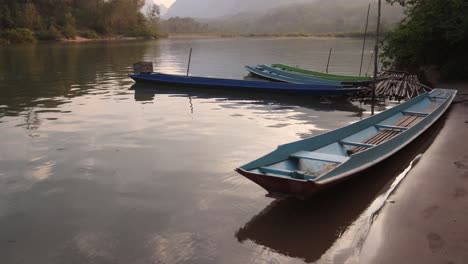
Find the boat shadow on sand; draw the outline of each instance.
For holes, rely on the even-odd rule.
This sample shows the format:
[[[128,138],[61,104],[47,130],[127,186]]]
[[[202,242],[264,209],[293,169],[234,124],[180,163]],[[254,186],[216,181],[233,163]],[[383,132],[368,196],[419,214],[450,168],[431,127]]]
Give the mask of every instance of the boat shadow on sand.
[[[359,217],[379,195],[386,192],[399,174],[404,171],[415,157],[424,152],[432,143],[437,135],[444,125],[447,112],[435,124],[413,142],[391,157],[377,165],[365,171],[360,175],[338,185],[331,187],[326,192],[320,193],[308,200],[287,199],[274,201],[236,232],[235,236],[239,242],[251,241],[288,257],[299,258],[309,263],[319,260],[335,242]]]
[[[190,99],[213,99],[225,101],[238,101],[239,104],[266,105],[273,104],[283,106],[288,106],[303,107],[320,111],[342,111],[353,112],[360,115],[364,110],[345,97],[325,97],[297,95],[278,94],[274,94],[262,92],[255,92],[235,91],[222,89],[216,90],[205,88],[194,88],[170,85],[159,85],[139,83],[134,83],[130,89],[135,91],[135,101],[146,102],[154,101],[157,95],[168,95],[188,97]]]

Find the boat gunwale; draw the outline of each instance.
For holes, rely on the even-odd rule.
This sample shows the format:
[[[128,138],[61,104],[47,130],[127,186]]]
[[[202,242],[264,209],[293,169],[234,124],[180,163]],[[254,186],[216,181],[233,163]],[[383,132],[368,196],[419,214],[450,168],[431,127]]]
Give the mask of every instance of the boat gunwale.
[[[435,123],[446,111],[450,106],[457,93],[456,90],[450,97],[445,100],[445,102],[438,107],[414,126],[402,132],[396,136],[388,140],[383,143],[371,148],[350,156],[350,158],[346,161],[337,166],[334,170],[338,168],[346,163],[350,163],[357,159],[359,159],[361,154],[367,153],[371,151],[377,151],[381,149],[386,146],[390,145],[393,141],[412,131],[417,131],[416,133],[401,144],[397,144],[397,147],[391,148],[391,150],[380,156],[372,162],[368,162],[356,168],[340,174],[333,176],[328,176],[327,178],[328,173],[320,176],[312,180],[319,185],[324,185],[347,177],[354,174],[364,170],[384,160],[397,152],[408,145],[423,133]],[[427,124],[420,128],[417,128],[418,124],[422,124],[423,120],[430,120]],[[322,181],[321,179],[325,177]]]
[[[319,186],[327,185],[344,179],[352,175],[360,172],[380,162],[394,154],[409,144],[423,133],[430,127],[447,111],[456,95],[457,91],[453,90],[452,94],[446,98],[444,102],[434,109],[417,124],[403,131],[396,136],[374,147],[355,154],[351,155],[348,160],[340,164],[330,172],[317,177],[313,179],[300,179],[290,178],[282,176],[281,178],[287,178],[288,180],[304,182],[312,182]],[[349,127],[354,125],[356,126],[360,123],[372,121],[377,116],[372,116],[365,119],[344,127],[338,128],[310,138],[301,140],[278,146],[276,150],[236,169],[236,171],[245,176],[245,174],[252,174],[264,177],[278,178],[278,176],[252,172],[251,171],[256,169],[260,166],[253,166],[251,165],[257,163],[281,149],[291,144],[298,144],[314,138],[322,137],[339,130],[344,130]],[[377,159],[359,166],[347,171],[333,176],[332,173],[345,164],[349,164],[356,160],[358,160],[367,153],[378,151],[384,148],[411,132],[415,133],[395,147],[387,151],[383,155],[379,155]],[[393,116],[426,99],[430,99],[431,92],[427,92],[393,108],[387,110],[389,114],[386,118]],[[288,158],[277,160],[274,163],[262,166],[267,166],[290,159]],[[425,125],[424,120],[429,120]],[[411,100],[416,102],[410,104]],[[423,124],[421,128],[417,126]],[[245,167],[254,167],[249,169]],[[403,107],[407,105],[409,107]]]
[[[310,70],[285,64],[278,63],[276,64],[272,64],[272,67],[278,68],[304,75],[309,76],[313,76],[327,80],[331,80],[345,82],[349,82],[358,81],[356,82],[365,81],[369,81],[373,78],[365,76],[342,75],[326,73],[315,71]]]
[[[314,76],[310,75],[306,75],[291,71],[286,71],[278,68],[267,66],[269,65],[262,64],[260,65],[250,66],[250,67],[255,69],[259,69],[259,68],[276,75],[290,79],[296,79],[297,83],[308,83],[315,84],[313,83],[335,86],[344,86],[343,82],[335,80],[332,80],[322,79],[319,77]],[[287,74],[291,76],[284,75]]]

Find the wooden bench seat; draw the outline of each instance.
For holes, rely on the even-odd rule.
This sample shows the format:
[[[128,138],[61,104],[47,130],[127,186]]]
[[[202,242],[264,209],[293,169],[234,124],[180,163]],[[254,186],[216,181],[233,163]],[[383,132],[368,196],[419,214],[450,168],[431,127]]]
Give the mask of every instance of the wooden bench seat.
[[[349,157],[345,156],[337,155],[322,153],[306,151],[300,151],[290,155],[290,157],[302,159],[306,159],[313,160],[328,162],[338,163],[342,163],[349,159]]]

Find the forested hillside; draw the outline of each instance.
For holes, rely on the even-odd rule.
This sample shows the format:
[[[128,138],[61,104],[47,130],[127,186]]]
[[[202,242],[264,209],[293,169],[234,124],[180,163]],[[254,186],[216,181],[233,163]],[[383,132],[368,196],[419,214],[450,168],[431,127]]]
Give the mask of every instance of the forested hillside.
[[[288,5],[293,3],[306,2],[312,2],[317,0],[177,0],[169,9],[164,18],[177,17],[207,18],[217,18],[225,16],[234,15],[238,13],[249,12],[256,12],[264,10],[268,10],[272,8],[284,5]]]
[[[157,24],[159,16],[158,10],[154,10],[153,16],[145,17],[140,11],[145,1],[143,0],[0,0],[0,37],[11,42],[19,42],[37,39],[44,40],[54,40],[62,38],[72,38],[79,36],[90,38],[96,38],[99,36],[110,36],[114,35],[133,36],[143,36],[148,37],[157,35]]]
[[[362,32],[365,25],[366,16],[368,5],[371,1],[365,0],[357,0],[353,1],[343,0],[317,0],[307,3],[298,3],[274,8],[261,12],[246,12],[215,19],[191,19],[177,17],[162,21],[162,30],[168,33],[205,33],[209,32],[214,33],[253,34],[266,34],[301,33],[313,33]],[[382,22],[384,29],[389,29],[399,22],[403,17],[403,9],[397,5],[384,5]],[[376,23],[376,6],[375,3],[372,7],[370,22],[370,28],[374,30]]]

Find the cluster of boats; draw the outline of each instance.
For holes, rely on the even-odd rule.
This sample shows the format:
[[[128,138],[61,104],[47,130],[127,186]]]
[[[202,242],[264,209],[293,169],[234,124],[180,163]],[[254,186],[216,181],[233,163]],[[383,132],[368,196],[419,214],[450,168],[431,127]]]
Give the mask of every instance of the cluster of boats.
[[[390,109],[345,127],[313,137],[280,146],[271,153],[236,169],[236,171],[264,188],[271,197],[295,196],[301,198],[307,198],[319,191],[358,174],[394,154],[410,143],[425,131],[445,113],[456,95],[457,91],[448,89],[433,89]],[[364,90],[363,86],[372,80],[368,77],[335,75],[317,72],[281,64],[244,66],[253,75],[272,80],[276,82],[238,80],[172,75],[149,72],[139,72],[129,76],[137,82],[146,82],[169,85],[209,87],[215,89],[231,89],[253,91],[260,91],[327,96],[347,95]]]
[[[137,82],[149,83],[165,85],[173,85],[187,87],[200,87],[214,89],[225,89],[243,91],[250,91],[289,94],[295,94],[321,96],[342,96],[349,95],[368,89],[364,87],[371,80],[366,77],[341,76],[315,72],[280,64],[276,64],[269,66],[244,66],[249,72],[256,76],[268,79],[273,81],[268,82],[259,80],[245,80],[214,78],[176,75],[166,74],[149,71],[141,72],[141,65],[135,64],[133,69],[138,69],[130,77]]]

